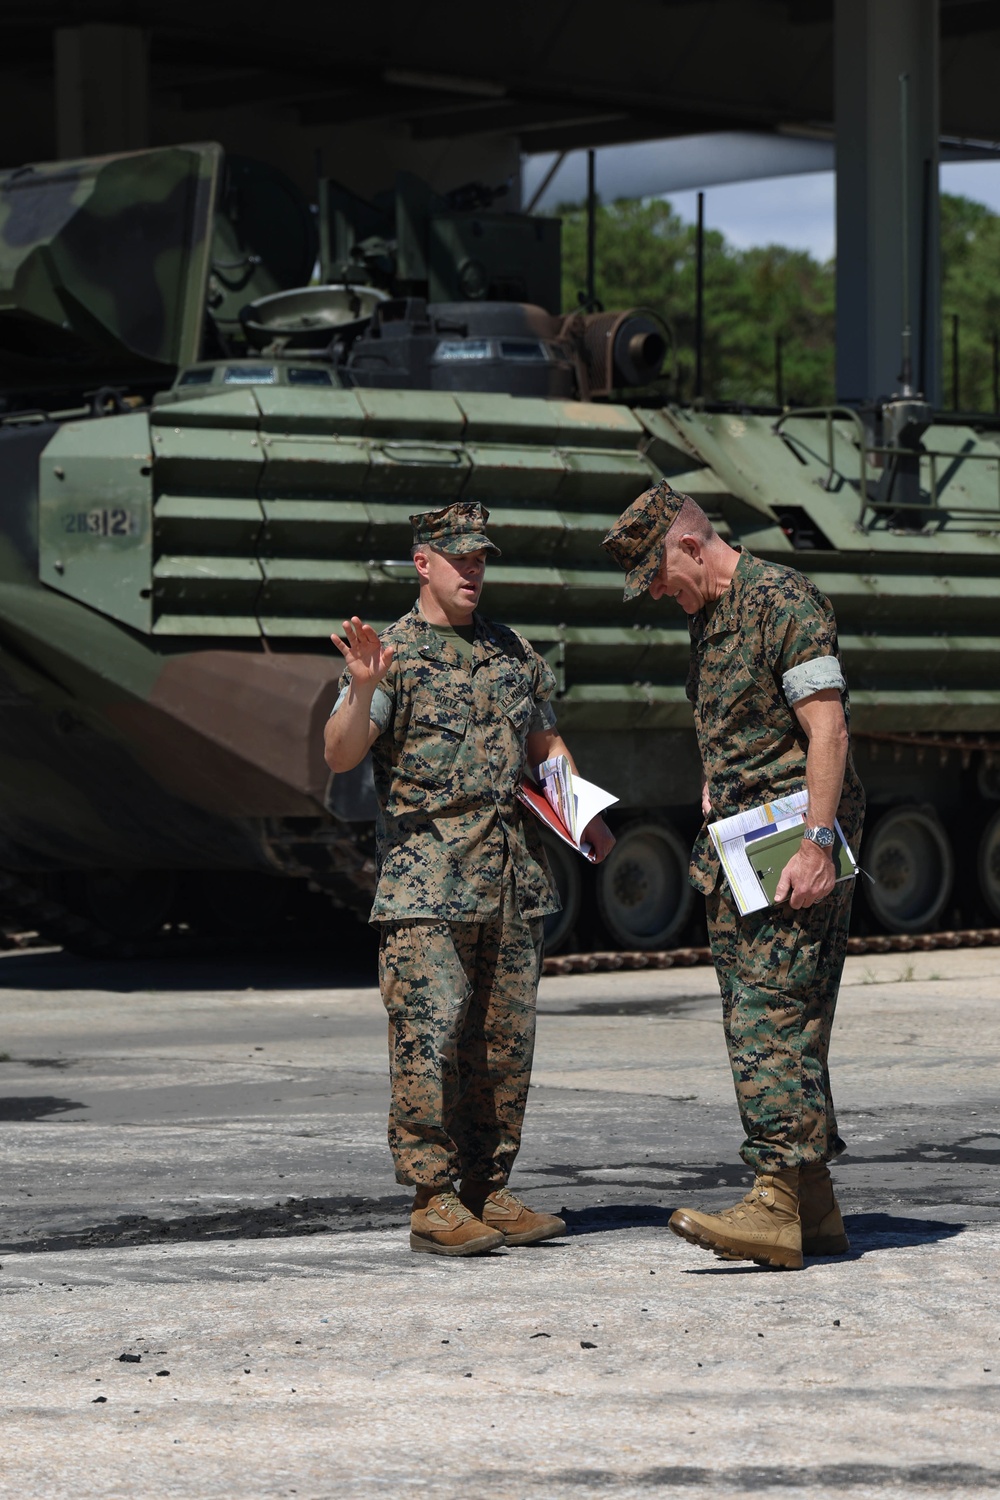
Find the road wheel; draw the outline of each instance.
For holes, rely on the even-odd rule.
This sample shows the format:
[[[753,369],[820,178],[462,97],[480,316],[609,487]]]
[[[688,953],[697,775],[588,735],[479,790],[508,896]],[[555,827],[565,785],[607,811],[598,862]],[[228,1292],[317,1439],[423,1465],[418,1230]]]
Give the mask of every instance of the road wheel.
[[[81,933],[78,941],[71,935],[65,939],[67,945],[81,951],[89,951],[94,947],[93,938],[102,934],[116,945],[124,944],[123,953],[129,951],[128,945],[143,942],[158,935],[172,913],[177,883],[174,872],[150,870],[105,870],[66,873],[59,881],[58,895],[67,909],[95,929],[94,933]]]
[[[267,938],[275,932],[290,910],[294,897],[303,895],[302,883],[258,871],[190,871],[183,883],[184,902],[192,927],[202,935],[236,939]]]
[[[932,929],[940,917],[950,896],[954,877],[954,860],[948,837],[937,815],[932,810],[915,806],[900,806],[884,813],[865,840],[861,864],[874,883],[861,876],[869,908],[879,923],[889,932],[920,932]]]
[[[977,863],[978,880],[980,893],[994,919],[1000,919],[1000,809],[990,819],[984,831],[979,844]]]
[[[635,820],[617,830],[614,850],[597,869],[597,905],[602,920],[615,945],[627,950],[667,948],[677,941],[690,917],[694,893],[688,882],[689,848],[667,821]]]
[[[575,935],[581,909],[583,861],[581,856],[560,840],[543,834],[542,839],[563,909],[544,919],[544,948],[548,956],[563,950]]]

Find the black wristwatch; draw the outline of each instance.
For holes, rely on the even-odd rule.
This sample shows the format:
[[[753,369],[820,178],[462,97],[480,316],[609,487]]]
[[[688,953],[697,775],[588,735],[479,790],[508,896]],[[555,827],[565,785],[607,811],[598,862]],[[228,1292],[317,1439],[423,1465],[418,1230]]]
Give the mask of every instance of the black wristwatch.
[[[805,827],[802,834],[803,839],[812,842],[827,852],[833,848],[836,835],[833,829],[823,826]]]

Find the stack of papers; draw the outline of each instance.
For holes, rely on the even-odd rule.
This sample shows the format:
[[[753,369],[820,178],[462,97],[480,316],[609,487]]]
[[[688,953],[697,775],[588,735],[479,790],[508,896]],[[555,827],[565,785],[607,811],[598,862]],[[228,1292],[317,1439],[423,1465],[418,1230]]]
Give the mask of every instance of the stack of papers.
[[[576,841],[579,834],[577,812],[578,797],[573,785],[574,779],[567,758],[560,755],[543,761],[537,768],[536,774],[547,800],[556,812],[571,838]]]
[[[618,801],[617,797],[572,772],[566,756],[560,755],[542,762],[536,769],[539,788],[526,779],[518,794],[519,798],[560,838],[588,858],[592,857],[590,845],[582,842],[582,834],[594,817]]]
[[[808,793],[803,790],[713,823],[708,828],[741,916],[774,904],[776,888],[784,867],[799,847],[808,809]],[[852,878],[857,874],[857,862],[844,837],[838,821],[834,823],[838,840],[833,851],[837,881]]]

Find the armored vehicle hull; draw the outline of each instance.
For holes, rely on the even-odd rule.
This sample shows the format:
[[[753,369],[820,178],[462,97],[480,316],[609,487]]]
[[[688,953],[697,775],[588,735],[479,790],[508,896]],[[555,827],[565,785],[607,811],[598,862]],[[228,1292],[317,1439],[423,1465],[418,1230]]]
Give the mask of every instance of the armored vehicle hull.
[[[322,726],[335,698],[341,662],[327,637],[349,613],[385,625],[414,602],[408,515],[461,498],[484,502],[504,553],[489,569],[485,609],[523,631],[555,668],[558,718],[586,775],[618,792],[616,852],[597,873],[553,849],[565,910],[549,931],[550,946],[671,947],[698,922],[686,876],[687,852],[698,821],[699,766],[685,690],[686,621],[670,604],[622,603],[622,578],[600,551],[601,536],[633,496],[662,476],[700,501],[728,540],[805,571],[834,602],[851,689],[857,758],[870,806],[862,863],[872,877],[856,920],[900,932],[1000,918],[1000,710],[996,676],[1000,612],[1000,441],[984,424],[931,420],[916,448],[880,440],[854,411],[767,413],[695,410],[645,396],[641,405],[477,390],[365,387],[347,365],[246,348],[212,357],[185,332],[186,346],[156,355],[171,375],[126,382],[61,412],[11,402],[0,422],[0,895],[7,924],[25,922],[76,946],[98,948],[178,927],[207,931],[260,924],[299,883],[365,915],[374,889],[373,794],[367,767],[333,778],[322,763]],[[555,344],[558,360],[574,361],[572,345]],[[892,475],[905,467],[905,505]]]

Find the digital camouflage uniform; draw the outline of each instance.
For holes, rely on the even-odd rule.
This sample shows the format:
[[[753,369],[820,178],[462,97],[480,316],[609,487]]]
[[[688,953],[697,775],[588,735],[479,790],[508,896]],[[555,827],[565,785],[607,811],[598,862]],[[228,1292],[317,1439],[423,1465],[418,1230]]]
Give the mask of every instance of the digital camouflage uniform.
[[[830,1089],[828,1054],[836,999],[845,956],[853,880],[836,885],[830,895],[808,908],[772,907],[740,918],[704,824],[692,854],[691,882],[706,895],[710,941],[723,1000],[724,1027],[745,1136],[741,1156],[760,1173],[829,1160],[842,1150]],[[730,585],[717,602],[689,618],[691,657],[687,694],[692,703],[713,821],[805,788],[807,740],[792,705],[825,688],[839,688],[849,725],[849,702],[838,649],[835,619],[829,602],[801,573],[742,552]],[[625,600],[643,595],[661,566],[664,540],[687,498],[663,481],[638,497],[604,538],[603,546],[626,573]],[[853,851],[857,854],[864,813],[863,792],[849,753],[837,819]]]
[[[740,918],[705,826],[693,849],[691,882],[706,895],[710,940],[723,999],[724,1028],[746,1140],[740,1154],[759,1172],[828,1160],[843,1150],[830,1089],[828,1054],[835,1006],[846,950],[853,880],[838,884],[830,895],[808,908],[772,907]],[[714,820],[805,788],[807,739],[792,705],[823,688],[840,687],[848,723],[849,709],[832,607],[801,573],[742,553],[729,587],[714,606],[690,617],[691,661],[688,685]],[[849,753],[837,818],[853,851],[858,849],[865,807],[862,789]]]
[[[505,1183],[518,1150],[533,1053],[536,996],[542,955],[542,918],[559,907],[533,818],[523,814],[516,795],[525,766],[526,735],[556,724],[549,698],[556,684],[549,666],[517,632],[475,614],[472,649],[429,624],[416,607],[381,635],[383,646],[394,645],[395,657],[372,702],[371,715],[380,732],[371,752],[378,803],[377,838],[378,880],[371,921],[381,926],[380,987],[388,1013],[392,1098],[388,1133],[398,1182],[427,1186],[459,1178]]]

